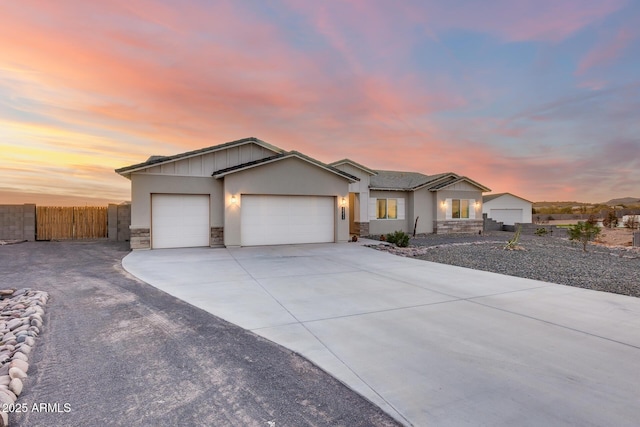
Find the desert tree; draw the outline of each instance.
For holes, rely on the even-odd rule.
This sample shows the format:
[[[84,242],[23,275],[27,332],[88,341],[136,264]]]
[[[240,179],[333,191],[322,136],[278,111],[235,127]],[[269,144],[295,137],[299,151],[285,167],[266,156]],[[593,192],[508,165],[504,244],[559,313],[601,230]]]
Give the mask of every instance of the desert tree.
[[[588,242],[594,240],[599,234],[601,230],[600,227],[590,222],[578,222],[578,223],[568,228],[569,239],[573,241],[579,241],[583,246],[583,251],[586,252]]]
[[[608,228],[613,228],[617,227],[618,223],[618,218],[614,208],[608,211],[603,220],[603,225]]]

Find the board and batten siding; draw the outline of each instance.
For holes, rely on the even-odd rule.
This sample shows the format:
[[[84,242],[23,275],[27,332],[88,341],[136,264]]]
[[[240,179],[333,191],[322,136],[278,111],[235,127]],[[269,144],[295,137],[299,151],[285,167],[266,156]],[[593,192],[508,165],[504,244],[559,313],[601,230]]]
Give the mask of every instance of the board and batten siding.
[[[259,145],[252,143],[230,148],[204,154],[200,154],[151,167],[135,173],[161,175],[188,176],[205,176],[210,177],[214,171],[219,170],[272,156],[276,154],[275,152]]]

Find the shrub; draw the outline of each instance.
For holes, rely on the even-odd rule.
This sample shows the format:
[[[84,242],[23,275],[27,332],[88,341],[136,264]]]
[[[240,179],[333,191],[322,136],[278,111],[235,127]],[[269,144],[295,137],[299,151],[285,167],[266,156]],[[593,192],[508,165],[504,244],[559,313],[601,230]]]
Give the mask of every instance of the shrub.
[[[583,245],[583,251],[586,252],[588,242],[595,239],[602,229],[598,226],[588,222],[580,222],[568,228],[569,239],[572,240],[581,242]]]
[[[517,250],[522,249],[518,244],[520,237],[521,231],[521,227],[522,226],[518,225],[515,232],[513,237],[507,242],[503,249],[506,250]]]
[[[535,232],[536,235],[539,236],[543,236],[547,235],[548,232],[546,228],[537,228]]]
[[[390,233],[386,235],[386,240],[390,243],[396,244],[396,246],[401,247],[407,247],[409,244],[410,236],[402,231],[395,231],[394,233]]]
[[[603,225],[608,228],[613,228],[617,227],[618,223],[618,219],[614,209],[610,209],[607,214],[603,220]]]

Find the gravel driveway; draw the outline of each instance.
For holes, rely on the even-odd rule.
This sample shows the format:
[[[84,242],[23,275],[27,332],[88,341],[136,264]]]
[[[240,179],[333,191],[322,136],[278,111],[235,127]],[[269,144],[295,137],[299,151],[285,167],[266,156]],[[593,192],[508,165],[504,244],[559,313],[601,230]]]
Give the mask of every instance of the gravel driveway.
[[[37,339],[30,361],[31,367],[18,403],[46,403],[70,410],[10,414],[12,426],[86,426],[90,425],[163,426],[227,425],[238,426],[386,426],[398,424],[379,409],[298,355],[138,281],[122,270],[119,260],[128,253],[126,245],[94,240],[90,242],[32,242],[0,247],[0,288],[29,287],[48,292],[50,297],[46,310],[43,331]]]

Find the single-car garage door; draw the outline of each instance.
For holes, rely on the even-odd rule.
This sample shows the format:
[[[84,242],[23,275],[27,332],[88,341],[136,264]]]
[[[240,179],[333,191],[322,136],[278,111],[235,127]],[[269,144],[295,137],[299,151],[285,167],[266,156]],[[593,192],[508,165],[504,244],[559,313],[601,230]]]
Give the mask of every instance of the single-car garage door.
[[[187,195],[165,194],[153,194],[152,199],[151,248],[170,248],[210,246],[209,195]]]
[[[513,225],[516,223],[523,223],[523,209],[490,209],[489,217],[495,221],[502,222],[506,225]]]
[[[311,243],[334,242],[334,207],[335,201],[334,197],[311,196],[276,196],[254,195],[241,195],[241,245],[246,246]]]

